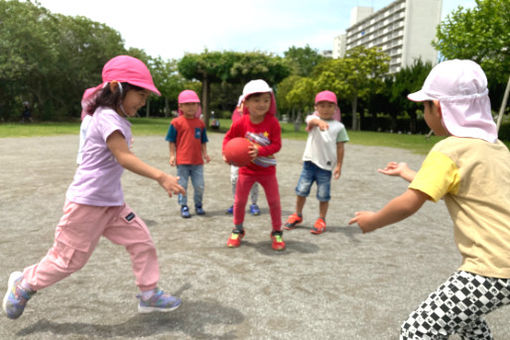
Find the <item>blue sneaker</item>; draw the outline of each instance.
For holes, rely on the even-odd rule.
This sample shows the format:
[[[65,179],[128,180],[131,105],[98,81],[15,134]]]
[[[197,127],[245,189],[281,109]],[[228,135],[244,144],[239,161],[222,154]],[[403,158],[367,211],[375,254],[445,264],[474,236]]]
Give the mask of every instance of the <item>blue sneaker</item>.
[[[191,216],[190,211],[189,213],[189,209],[187,205],[182,205],[181,208],[181,216],[184,218],[190,218]]]
[[[195,210],[197,215],[205,215],[206,213],[202,207],[201,203],[200,205],[195,205]]]
[[[28,291],[21,288],[20,284],[23,278],[23,272],[14,272],[10,274],[8,282],[8,288],[3,300],[3,309],[7,315],[8,318],[12,319],[16,319],[21,316],[23,312],[27,302],[36,292],[34,291]]]
[[[227,214],[228,214],[232,215],[233,213],[233,205],[229,207],[225,212]]]
[[[172,296],[163,292],[160,288],[155,288],[155,293],[149,299],[145,300],[142,299],[141,295],[137,295],[140,301],[138,307],[138,313],[163,312],[167,312],[172,311],[178,308],[182,305],[182,301],[180,298]]]
[[[250,212],[253,216],[257,216],[260,215],[261,212],[257,204],[256,205],[255,203],[250,205]]]

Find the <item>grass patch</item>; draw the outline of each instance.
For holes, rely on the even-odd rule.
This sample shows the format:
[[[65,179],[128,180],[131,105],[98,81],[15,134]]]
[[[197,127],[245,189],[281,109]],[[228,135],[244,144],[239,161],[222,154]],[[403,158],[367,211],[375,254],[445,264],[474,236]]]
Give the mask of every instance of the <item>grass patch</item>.
[[[349,131],[350,143],[371,146],[384,146],[405,149],[420,154],[426,154],[434,144],[441,140],[441,137],[432,136],[428,138],[424,135],[418,135],[396,134],[365,131]],[[0,124],[0,138],[11,137],[27,137],[72,134],[78,134],[80,122],[50,122],[48,123],[36,123],[26,124],[16,123]],[[135,118],[130,120],[132,124],[132,128],[134,136],[155,135],[166,136],[171,119],[169,118]],[[291,139],[306,140],[308,135],[303,124],[299,131],[295,131],[293,123],[281,123],[282,131],[282,137]],[[231,119],[220,119],[220,130],[209,130],[208,133],[223,133],[227,131],[231,124]],[[510,142],[505,140],[505,144],[510,148]]]

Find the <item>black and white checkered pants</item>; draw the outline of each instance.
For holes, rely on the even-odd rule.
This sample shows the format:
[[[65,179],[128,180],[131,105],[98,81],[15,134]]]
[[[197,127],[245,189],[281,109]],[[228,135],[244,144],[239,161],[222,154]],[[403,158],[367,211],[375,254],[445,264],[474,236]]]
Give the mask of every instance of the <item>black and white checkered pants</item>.
[[[510,303],[510,279],[502,279],[486,277],[462,271],[458,271],[451,276],[416,309],[402,325],[400,339],[448,339],[449,335],[454,334],[460,335],[462,339],[492,339],[491,331],[483,316],[500,307]]]

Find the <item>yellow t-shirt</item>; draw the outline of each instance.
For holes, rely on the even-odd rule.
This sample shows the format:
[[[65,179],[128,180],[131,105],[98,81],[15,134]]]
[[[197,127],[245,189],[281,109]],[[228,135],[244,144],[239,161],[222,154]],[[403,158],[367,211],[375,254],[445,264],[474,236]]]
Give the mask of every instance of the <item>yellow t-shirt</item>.
[[[499,141],[493,144],[480,139],[449,137],[433,146],[409,187],[427,194],[435,202],[444,197],[450,215],[453,221],[455,241],[464,261],[459,269],[484,276],[502,278],[510,278],[510,153],[504,144]]]

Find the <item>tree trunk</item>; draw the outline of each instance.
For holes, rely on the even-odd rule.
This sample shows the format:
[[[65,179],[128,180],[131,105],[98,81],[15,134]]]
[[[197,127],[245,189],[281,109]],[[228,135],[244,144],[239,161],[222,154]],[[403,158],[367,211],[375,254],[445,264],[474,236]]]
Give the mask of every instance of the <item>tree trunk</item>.
[[[355,96],[352,100],[351,102],[352,106],[352,125],[351,127],[353,131],[357,131],[360,130],[360,123],[358,118],[357,109],[357,97]]]
[[[146,106],[146,118],[149,118],[150,116],[150,99],[147,99]]]
[[[210,84],[206,76],[205,75],[202,81],[202,107],[203,119],[207,129],[207,127],[209,127],[209,111],[208,107],[209,103],[208,99],[209,95]]]
[[[301,115],[301,110],[298,110],[296,117],[294,121],[294,129],[297,133],[300,129],[302,121]]]

